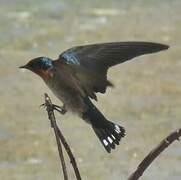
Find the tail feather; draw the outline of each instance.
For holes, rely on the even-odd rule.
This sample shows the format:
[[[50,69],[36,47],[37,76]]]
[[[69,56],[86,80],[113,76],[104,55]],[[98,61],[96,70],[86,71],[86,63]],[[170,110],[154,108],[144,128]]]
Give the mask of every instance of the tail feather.
[[[121,138],[125,136],[125,129],[121,126],[112,122],[107,120],[103,115],[92,103],[87,97],[85,100],[85,102],[88,107],[87,111],[83,114],[83,119],[87,120],[90,122],[95,133],[106,150],[109,154],[111,151],[111,149],[115,149],[116,145],[119,145]]]
[[[104,123],[103,127],[101,128],[97,128],[94,126],[92,126],[94,130],[94,131],[101,142],[108,153],[112,152],[111,151],[111,149],[115,149],[116,145],[119,145],[119,140],[120,142],[121,138],[125,136],[125,129],[122,127],[118,125],[106,120]]]

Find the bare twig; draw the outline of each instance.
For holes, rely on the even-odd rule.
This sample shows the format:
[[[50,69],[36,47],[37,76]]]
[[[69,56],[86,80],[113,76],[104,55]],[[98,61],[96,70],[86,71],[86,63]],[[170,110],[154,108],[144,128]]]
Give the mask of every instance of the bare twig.
[[[136,171],[132,173],[128,179],[129,180],[136,180],[140,178],[144,172],[148,167],[154,160],[155,159],[170,145],[173,141],[178,140],[181,135],[181,128],[173,132],[162,141],[161,142],[160,144],[149,153],[139,165],[136,170]]]
[[[70,161],[71,162],[74,169],[74,170],[77,180],[81,180],[81,178],[80,173],[78,168],[73,154],[69,146],[60,130],[58,129],[59,138],[61,139],[62,144],[63,144],[66,151],[69,157]]]
[[[48,95],[45,92],[45,102],[46,108],[48,115],[49,118],[51,123],[51,126],[54,130],[55,135],[58,148],[60,160],[61,160],[62,170],[63,170],[64,180],[68,180],[68,176],[65,162],[62,149],[61,144],[59,140],[59,136],[58,129],[56,122],[55,115],[54,115],[52,103]]]
[[[53,126],[55,133],[56,137],[56,141],[58,137],[58,140],[60,139],[69,157],[71,163],[73,167],[77,180],[81,180],[81,178],[79,170],[73,154],[65,138],[60,130],[57,125],[56,122],[55,116],[53,111],[58,109],[54,108],[55,106],[57,107],[59,107],[53,104],[52,103],[48,95],[46,93],[45,95],[45,105],[47,108],[48,115],[51,122],[51,126]],[[63,155],[62,150],[62,149],[59,150],[59,151],[59,155]],[[64,172],[65,165],[64,167],[62,164],[63,172]],[[58,147],[58,149],[60,148],[59,147],[58,143],[57,142]],[[63,114],[62,112],[58,111],[59,112],[62,114]],[[65,175],[64,173],[64,177],[65,179]],[[52,117],[50,117],[51,114]],[[64,165],[66,164],[64,163],[63,163]],[[61,148],[61,144],[60,146]],[[66,178],[65,180],[67,180]],[[50,112],[50,115],[49,114]],[[58,142],[60,143],[59,141]],[[68,176],[67,177],[68,179]]]

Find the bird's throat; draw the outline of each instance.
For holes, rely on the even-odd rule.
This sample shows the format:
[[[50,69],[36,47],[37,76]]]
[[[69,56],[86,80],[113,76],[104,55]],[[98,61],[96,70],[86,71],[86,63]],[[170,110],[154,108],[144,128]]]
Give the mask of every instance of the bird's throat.
[[[42,78],[42,79],[46,81],[47,80],[52,77],[53,77],[53,73],[51,69],[44,70],[40,69],[33,72],[38,75]]]

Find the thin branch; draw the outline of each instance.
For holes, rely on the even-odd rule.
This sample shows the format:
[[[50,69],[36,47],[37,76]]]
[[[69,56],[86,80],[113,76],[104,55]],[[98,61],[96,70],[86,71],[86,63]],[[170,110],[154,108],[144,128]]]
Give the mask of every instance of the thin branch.
[[[155,159],[167,148],[170,144],[176,140],[179,140],[179,138],[181,135],[181,128],[173,132],[162,141],[161,142],[160,144],[149,153],[139,165],[136,170],[136,171],[132,173],[128,179],[129,180],[136,180],[140,178],[144,172],[154,160]]]
[[[53,122],[52,121],[49,115],[49,119],[51,120],[51,125],[51,126],[55,127],[54,130],[55,132],[56,130],[56,140],[58,136],[59,140],[60,139],[69,157],[71,163],[73,167],[77,180],[81,180],[80,172],[79,171],[76,161],[72,152],[69,145],[68,144],[66,140],[56,123],[55,115],[54,114],[54,110],[58,110],[54,107],[58,107],[60,109],[62,108],[53,104],[52,103],[49,96],[45,93],[45,105],[47,108],[48,109],[48,106],[50,111],[53,116]],[[61,149],[60,151],[59,149],[59,154],[63,154]],[[61,114],[65,114],[61,112],[65,112],[63,111],[57,111],[61,113]],[[46,111],[49,113],[48,110]],[[52,123],[53,123],[54,123],[53,125]]]
[[[63,144],[66,151],[69,157],[70,161],[71,162],[74,169],[74,170],[77,180],[81,180],[81,178],[79,170],[77,166],[76,161],[72,152],[69,146],[60,130],[61,129],[58,129],[58,133],[59,137],[61,140],[62,144]]]
[[[55,116],[53,110],[51,101],[48,95],[46,93],[45,95],[45,102],[46,108],[48,115],[49,118],[51,123],[51,126],[54,130],[55,135],[58,148],[60,160],[61,160],[62,170],[63,170],[64,180],[68,180],[68,176],[65,162],[64,158],[61,144],[59,138],[58,128],[56,122]]]

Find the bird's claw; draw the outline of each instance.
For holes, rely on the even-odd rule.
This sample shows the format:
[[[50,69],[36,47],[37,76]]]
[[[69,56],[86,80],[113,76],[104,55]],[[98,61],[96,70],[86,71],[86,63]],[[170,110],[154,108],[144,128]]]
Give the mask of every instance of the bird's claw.
[[[39,108],[46,108],[46,104],[44,103],[40,105]]]
[[[53,109],[57,111],[63,115],[67,112],[67,109],[66,111],[65,106],[58,106],[53,104]]]
[[[59,106],[54,104],[52,104],[52,110],[56,110],[57,111],[63,115],[68,111],[66,110],[64,104],[63,106]],[[44,103],[39,106],[41,109],[41,107],[46,108],[47,107],[46,103]]]

